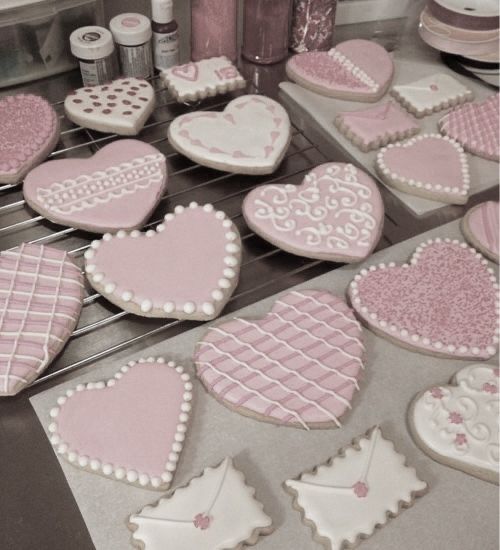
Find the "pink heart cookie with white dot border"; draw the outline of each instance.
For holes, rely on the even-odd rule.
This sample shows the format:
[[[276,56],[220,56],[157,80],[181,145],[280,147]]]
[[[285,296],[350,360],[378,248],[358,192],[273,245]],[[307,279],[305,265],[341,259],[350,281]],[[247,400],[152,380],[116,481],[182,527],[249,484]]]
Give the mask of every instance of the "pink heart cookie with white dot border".
[[[407,349],[441,357],[465,359],[488,359],[496,354],[499,340],[498,310],[499,288],[494,272],[482,255],[465,243],[454,240],[437,238],[423,243],[417,248],[409,263],[398,266],[394,263],[375,265],[362,269],[349,286],[348,295],[358,318],[376,333]]]
[[[49,436],[56,453],[74,465],[87,471],[145,488],[163,490],[168,489],[177,466],[187,429],[192,398],[192,384],[189,376],[182,367],[164,359],[151,357],[129,362],[107,380],[78,385],[64,392],[57,400],[57,404],[50,411],[51,422],[48,427]]]

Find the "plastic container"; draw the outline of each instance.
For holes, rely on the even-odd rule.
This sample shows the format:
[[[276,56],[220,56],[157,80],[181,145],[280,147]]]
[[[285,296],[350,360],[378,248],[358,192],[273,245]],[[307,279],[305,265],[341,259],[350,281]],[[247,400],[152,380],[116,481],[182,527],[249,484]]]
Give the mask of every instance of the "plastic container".
[[[337,0],[294,0],[292,23],[290,47],[294,51],[299,53],[302,52],[322,50],[329,50],[332,46],[333,33]]]
[[[152,0],[152,19],[154,67],[159,71],[167,69],[179,64],[179,46],[178,25],[174,18],[173,9],[173,0]]]

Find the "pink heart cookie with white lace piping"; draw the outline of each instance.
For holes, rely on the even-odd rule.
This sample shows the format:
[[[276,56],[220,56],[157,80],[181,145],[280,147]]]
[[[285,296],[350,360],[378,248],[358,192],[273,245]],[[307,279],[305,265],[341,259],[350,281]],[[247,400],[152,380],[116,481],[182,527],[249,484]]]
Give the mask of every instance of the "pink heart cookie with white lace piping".
[[[222,324],[210,327],[207,333],[197,346],[194,358],[198,376],[209,392],[226,406],[242,414],[262,421],[305,429],[318,428],[331,428],[340,426],[339,418],[349,409],[363,368],[362,330],[351,310],[343,300],[326,291],[314,290],[291,291],[277,300],[270,311],[263,318],[254,320],[234,318]]]
[[[139,227],[145,222],[160,200],[166,185],[167,171],[165,157],[154,147],[138,140],[124,139],[108,144],[88,159],[65,159],[46,162],[31,171],[26,178],[23,188],[24,197],[30,206],[53,222],[94,232],[114,232],[120,229],[133,229]]]
[[[498,285],[494,272],[482,255],[458,240],[442,239],[438,238],[421,244],[416,250],[409,263],[401,266],[381,264],[362,270],[351,282],[348,293],[353,307],[359,318],[378,334],[407,349],[441,357],[487,359],[496,354],[498,346]]]
[[[243,213],[249,227],[265,239],[286,251],[306,257],[343,262],[354,262],[362,260],[372,252],[380,237],[384,218],[384,205],[376,184],[370,176],[350,164],[338,163],[326,163],[315,168],[307,174],[300,185],[284,184],[273,184],[260,186],[249,193],[243,202]]]
[[[179,116],[169,125],[168,132],[169,141],[175,149],[195,162],[215,169],[242,174],[265,174],[272,173],[282,161],[291,139],[291,128],[288,115],[283,107],[275,101],[264,96],[252,95],[244,95],[230,102],[222,112],[200,111]]]
[[[289,78],[302,86],[325,96],[355,101],[375,102],[383,96],[388,88],[393,77],[394,67],[392,59],[386,50],[375,42],[361,39],[356,39],[343,42],[327,52],[310,52],[300,53],[292,57],[286,65],[286,71]]]
[[[107,477],[150,489],[166,490],[169,486],[176,468],[182,448],[191,408],[192,386],[189,375],[172,361],[167,363],[164,358],[151,358],[129,362],[108,380],[77,385],[58,398],[56,406],[50,410],[51,423],[48,427],[51,442],[56,452],[75,466]]]

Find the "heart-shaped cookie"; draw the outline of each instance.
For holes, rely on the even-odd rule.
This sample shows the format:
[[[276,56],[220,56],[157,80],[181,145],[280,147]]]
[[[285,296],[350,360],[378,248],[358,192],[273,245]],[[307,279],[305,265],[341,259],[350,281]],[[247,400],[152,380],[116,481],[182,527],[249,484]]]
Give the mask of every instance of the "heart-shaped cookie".
[[[229,299],[238,281],[241,257],[241,242],[238,230],[222,211],[215,211],[212,204],[200,206],[193,202],[188,207],[176,206],[174,212],[166,215],[163,223],[145,233],[135,230],[129,233],[121,230],[114,235],[106,233],[100,241],[93,241],[85,254],[86,263],[85,268],[90,284],[111,302],[125,310],[141,316],[199,320],[213,319],[218,315]]]
[[[499,483],[499,433],[498,428],[499,406],[500,370],[489,365],[471,365],[459,370],[449,385],[434,387],[417,395],[413,401],[408,414],[409,424],[412,435],[419,447],[437,461],[493,483]]]
[[[83,302],[84,286],[81,271],[68,257],[66,252],[41,245],[23,243],[19,248],[3,251],[0,255],[0,396],[16,394],[38,377],[65,345],[77,323]]]
[[[89,159],[69,159],[55,160],[42,164],[30,172],[26,178],[23,188],[24,197],[30,206],[53,222],[94,232],[113,232],[119,229],[133,229],[141,226],[154,209],[161,197],[166,186],[167,172],[165,157],[156,148],[141,141],[128,139],[116,141],[105,146]]]
[[[381,98],[385,93],[392,79],[394,68],[392,59],[388,52],[381,46],[374,42],[361,39],[356,39],[343,42],[327,52],[306,52],[295,55],[287,62],[286,69],[288,77],[302,86],[320,94],[345,100],[373,102]]]
[[[11,184],[19,182],[31,168],[43,160],[55,147],[59,138],[60,129],[58,117],[54,110],[44,98],[30,94],[21,94],[6,97],[0,101],[0,183]]]
[[[244,95],[230,102],[222,112],[200,111],[179,116],[170,125],[168,131],[169,140],[174,148],[195,162],[205,166],[229,172],[248,174],[265,174],[272,173],[283,159],[291,139],[290,121],[285,109],[277,102],[264,96],[252,95]]]
[[[469,210],[462,220],[461,229],[468,242],[478,249],[490,259],[498,263],[500,254],[499,233],[499,202],[495,201],[489,201],[479,204]]]
[[[417,196],[438,201],[455,204],[463,204],[467,203],[470,186],[470,178],[467,157],[460,145],[452,139],[435,134],[422,134],[405,142],[392,144],[384,148],[377,154],[376,163],[377,172],[386,184],[399,190]]]
[[[57,405],[50,410],[51,422],[48,427],[51,442],[57,453],[74,465],[85,470],[142,487],[164,490],[168,488],[175,472],[185,436],[192,398],[192,385],[189,375],[172,361],[152,357],[130,362],[108,380],[77,385],[74,389],[67,390],[57,401]]]
[[[371,253],[380,238],[384,217],[384,205],[376,184],[370,176],[350,164],[338,163],[326,163],[317,167],[307,174],[299,186],[288,184],[272,184],[259,187],[249,193],[243,202],[243,213],[249,227],[265,239],[288,252],[307,257],[343,262],[353,262],[360,261]]]
[[[135,135],[140,132],[154,108],[155,102],[154,90],[150,84],[142,79],[132,77],[118,79],[104,85],[79,88],[65,98],[64,106],[67,117],[76,124],[84,127],[102,132],[113,133],[120,135]]]
[[[458,240],[442,239],[438,238],[421,244],[416,250],[409,263],[401,266],[380,264],[361,271],[350,284],[349,295],[353,307],[360,319],[378,334],[405,348],[436,356],[466,359],[473,358],[488,359],[496,353],[498,345],[498,285],[494,272],[482,255]]]
[[[363,364],[362,330],[350,309],[343,300],[326,291],[305,290],[290,292],[276,301],[270,312],[260,319],[252,320],[234,318],[217,326],[212,326],[197,347],[194,357],[198,376],[209,392],[226,406],[242,414],[267,422],[300,428],[330,428],[340,426],[339,417],[350,407],[354,392],[359,388],[358,382]]]

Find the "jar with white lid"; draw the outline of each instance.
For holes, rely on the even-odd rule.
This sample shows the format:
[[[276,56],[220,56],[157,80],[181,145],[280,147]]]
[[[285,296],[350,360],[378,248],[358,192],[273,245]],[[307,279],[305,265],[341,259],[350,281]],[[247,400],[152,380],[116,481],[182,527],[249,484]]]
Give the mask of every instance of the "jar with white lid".
[[[90,86],[103,84],[112,80],[116,77],[116,63],[115,59],[113,38],[110,31],[102,27],[96,26],[86,26],[75,30],[70,36],[71,53],[76,57],[79,62],[82,78],[84,86]]]
[[[151,22],[146,16],[134,13],[126,13],[113,17],[110,22],[110,29],[116,44],[118,52],[123,76],[130,77],[147,78],[151,76],[153,71],[152,60],[151,41],[152,33]]]

